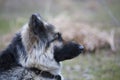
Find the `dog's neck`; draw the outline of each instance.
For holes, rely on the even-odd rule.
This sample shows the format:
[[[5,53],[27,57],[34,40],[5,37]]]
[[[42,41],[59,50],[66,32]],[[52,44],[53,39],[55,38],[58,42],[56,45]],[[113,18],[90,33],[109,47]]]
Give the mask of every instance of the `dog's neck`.
[[[43,71],[36,68],[26,68],[31,71],[32,71],[37,75],[41,75],[43,77],[53,79],[58,80],[62,80],[62,79],[60,75],[54,75],[47,71]]]

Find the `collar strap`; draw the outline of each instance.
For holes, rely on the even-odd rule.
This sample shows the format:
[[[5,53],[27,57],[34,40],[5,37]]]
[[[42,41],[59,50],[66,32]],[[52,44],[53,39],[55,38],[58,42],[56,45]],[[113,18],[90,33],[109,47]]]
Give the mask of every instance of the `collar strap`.
[[[59,75],[54,75],[47,71],[43,71],[36,68],[30,68],[28,69],[32,71],[37,75],[41,75],[43,77],[52,79],[61,80],[61,76]]]

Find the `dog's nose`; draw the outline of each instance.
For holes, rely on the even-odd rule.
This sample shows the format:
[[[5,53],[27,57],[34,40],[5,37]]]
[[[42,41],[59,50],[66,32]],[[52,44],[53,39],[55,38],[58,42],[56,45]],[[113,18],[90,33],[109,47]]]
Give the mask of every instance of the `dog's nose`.
[[[80,45],[79,48],[82,52],[84,50],[84,46]]]

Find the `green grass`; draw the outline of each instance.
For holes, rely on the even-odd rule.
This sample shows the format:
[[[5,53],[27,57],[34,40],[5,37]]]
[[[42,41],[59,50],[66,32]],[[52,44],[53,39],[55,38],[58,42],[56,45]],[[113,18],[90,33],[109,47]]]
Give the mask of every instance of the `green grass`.
[[[20,18],[21,17],[17,18],[13,18],[12,20],[8,18],[8,19],[1,17],[0,18],[0,35],[2,35],[12,32],[17,29],[21,28],[27,21],[28,20],[22,17]]]
[[[63,64],[63,71],[64,77],[68,79],[69,80],[119,80],[120,78],[120,58],[119,60],[120,55],[119,53],[117,54],[108,54],[99,52],[99,54],[92,55],[94,54],[81,55],[75,59],[69,61],[65,61]]]
[[[10,29],[9,22],[7,19],[1,19],[0,17],[0,34],[2,34],[8,32],[9,32]]]

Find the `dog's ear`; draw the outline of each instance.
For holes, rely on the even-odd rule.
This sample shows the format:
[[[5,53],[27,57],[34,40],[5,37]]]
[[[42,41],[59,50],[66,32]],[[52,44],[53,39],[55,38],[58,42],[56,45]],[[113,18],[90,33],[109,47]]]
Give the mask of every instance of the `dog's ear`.
[[[35,13],[31,15],[29,22],[29,26],[34,33],[37,34],[41,32],[45,31],[45,27],[43,22],[39,14],[37,13]]]

